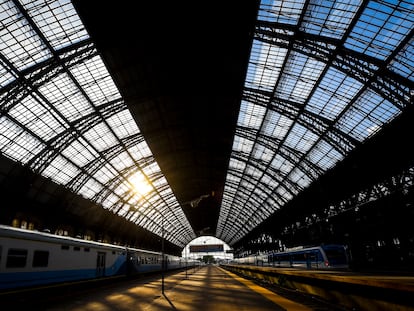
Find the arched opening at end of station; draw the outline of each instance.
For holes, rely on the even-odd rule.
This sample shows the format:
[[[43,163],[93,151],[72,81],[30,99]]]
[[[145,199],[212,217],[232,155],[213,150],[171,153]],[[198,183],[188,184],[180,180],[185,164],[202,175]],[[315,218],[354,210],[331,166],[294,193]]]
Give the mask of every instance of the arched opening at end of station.
[[[182,255],[183,258],[194,260],[199,260],[206,264],[214,264],[232,261],[234,257],[232,248],[226,243],[220,239],[213,236],[201,236],[196,238],[190,242],[183,248]]]

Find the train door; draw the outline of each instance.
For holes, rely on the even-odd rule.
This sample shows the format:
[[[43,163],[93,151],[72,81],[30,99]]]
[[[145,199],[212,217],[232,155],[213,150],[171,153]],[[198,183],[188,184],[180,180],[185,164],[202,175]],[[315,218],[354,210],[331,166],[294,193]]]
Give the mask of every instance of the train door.
[[[101,277],[105,276],[105,267],[106,257],[106,253],[102,252],[98,252],[97,254],[97,258],[96,275],[97,277]]]

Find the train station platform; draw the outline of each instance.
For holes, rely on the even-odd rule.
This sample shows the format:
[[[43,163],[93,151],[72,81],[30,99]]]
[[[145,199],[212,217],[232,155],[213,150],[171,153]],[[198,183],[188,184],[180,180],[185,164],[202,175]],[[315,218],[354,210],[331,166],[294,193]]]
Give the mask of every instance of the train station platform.
[[[79,290],[70,292],[61,290],[58,295],[55,290],[53,295],[44,294],[30,297],[23,294],[11,302],[16,308],[20,306],[30,306],[30,310],[55,311],[107,311],[114,310],[137,311],[162,311],[169,310],[192,311],[246,310],[251,311],[278,311],[287,310],[292,311],[325,310],[335,311],[344,309],[323,305],[322,303],[304,299],[299,296],[287,298],[217,266],[208,265],[182,272],[169,274],[164,277],[164,294],[162,291],[160,275],[147,276],[134,279],[106,283],[98,286],[84,286]]]

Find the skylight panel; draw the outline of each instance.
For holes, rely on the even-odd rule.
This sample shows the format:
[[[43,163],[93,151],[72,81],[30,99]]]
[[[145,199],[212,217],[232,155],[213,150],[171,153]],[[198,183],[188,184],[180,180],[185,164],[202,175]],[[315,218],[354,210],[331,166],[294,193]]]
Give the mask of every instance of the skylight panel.
[[[370,1],[364,11],[363,14],[355,26],[346,42],[345,46],[356,51],[381,59],[386,59],[395,49],[414,27],[414,16],[412,13],[414,10],[414,3],[411,1],[402,1],[385,0],[381,1]]]
[[[42,173],[45,176],[50,178],[59,184],[66,184],[72,180],[80,171],[79,169],[65,158],[59,155],[54,158],[52,162],[46,167]]]
[[[237,139],[235,139],[233,144],[234,144],[233,150],[236,151],[242,152],[249,155],[253,147],[254,143],[253,141],[247,138],[237,136],[236,135]]]
[[[273,160],[271,164],[272,167],[279,171],[283,172],[284,174],[285,175],[290,172],[293,168],[294,166],[293,162],[289,161],[283,157],[279,154],[277,154]]]
[[[102,151],[118,143],[118,141],[111,131],[104,122],[101,122],[88,130],[88,131],[84,133],[84,136],[87,141],[99,151]]]
[[[283,198],[283,202],[286,202],[290,201],[293,197],[293,195],[282,186],[284,185],[281,185],[275,190],[275,194],[279,195],[282,200]],[[294,189],[290,189],[290,191],[294,192]]]
[[[96,172],[93,177],[98,181],[101,183],[105,185],[108,181],[118,176],[118,172],[114,171],[114,169],[108,164],[106,164],[102,166]]]
[[[304,31],[314,34],[321,35],[338,39],[342,37],[350,24],[362,1],[360,0],[345,1],[331,0],[326,0],[320,1],[313,2],[308,6],[304,21],[301,27]]]
[[[116,169],[119,171],[121,171],[126,168],[135,166],[134,165],[134,163],[130,156],[126,151],[123,151],[119,153],[114,157],[110,160],[111,165]]]
[[[34,1],[32,0],[22,0],[23,5],[31,17],[55,50],[82,40],[88,37],[87,33],[78,16],[70,0],[53,1],[48,3],[43,0]]]
[[[306,158],[311,162],[321,168],[325,171],[333,167],[335,164],[343,159],[343,155],[336,150],[333,146],[324,140],[321,140],[309,153]]]
[[[136,124],[129,111],[129,110],[125,109],[107,119],[106,120],[108,124],[108,125],[115,133],[117,137],[121,139],[130,136],[134,135],[140,132]]]
[[[80,194],[86,198],[88,199],[92,199],[95,195],[97,193],[103,189],[103,184],[98,182],[93,178],[89,178],[81,188],[79,191],[79,195]]]
[[[101,203],[104,208],[111,210],[111,206],[112,207],[118,202],[120,198],[116,195],[112,193],[109,194],[109,195],[105,197],[103,201]]]
[[[414,81],[414,40],[410,40],[410,41],[394,59],[389,66],[390,69],[406,78],[411,79],[409,80]]]
[[[254,178],[255,180],[259,180],[263,173],[263,172],[252,165],[249,164],[248,163],[245,172],[245,174],[249,176],[250,177]]]
[[[159,172],[161,171],[157,163],[154,162],[142,168],[143,173],[148,176],[154,175],[155,172],[158,175]]]
[[[290,147],[293,149],[295,149],[301,153],[306,153],[313,145],[317,139],[318,137],[305,127],[299,124],[295,124],[293,128],[289,134],[286,139],[285,145]]]
[[[23,99],[19,105],[15,105],[9,112],[9,115],[32,132],[41,138],[46,141],[53,137],[59,133],[65,130],[65,127],[61,124],[63,123],[54,116],[47,108],[42,105],[29,95]]]
[[[16,69],[20,71],[24,69],[51,57],[52,55],[47,49],[27,20],[21,15],[19,9],[10,1],[0,3],[0,21],[2,25],[0,32],[0,49],[2,53],[13,65]]]
[[[262,162],[267,163],[271,161],[275,153],[275,152],[260,144],[256,144],[255,147],[252,152],[252,157],[256,160],[258,160],[261,164]]]
[[[84,140],[80,138],[80,139],[74,141],[62,151],[62,155],[69,159],[78,166],[82,167],[86,166],[89,162],[93,161],[98,155]]]
[[[294,121],[285,116],[273,111],[269,110],[268,109],[267,113],[262,129],[262,131],[265,135],[273,137],[280,139],[284,137],[290,128],[293,122]]]
[[[306,108],[308,110],[316,114],[332,120],[336,119],[341,112],[345,109],[350,102],[362,88],[362,84],[353,78],[333,68],[329,68],[310,100]]]
[[[280,178],[280,176],[273,176],[268,169],[263,175],[261,179],[261,183],[266,186],[263,188],[269,191],[268,196],[279,184],[277,181],[278,178]]]
[[[125,195],[130,194],[131,190],[131,187],[125,183],[120,183],[117,187],[113,189],[113,192],[120,197],[124,197]],[[138,195],[133,196],[139,198],[140,196]]]
[[[128,149],[128,150],[133,158],[136,160],[140,160],[140,159],[149,157],[153,157],[151,152],[146,142],[144,140],[143,142],[136,144]]]
[[[306,173],[301,168],[297,167],[288,175],[289,180],[301,188],[301,190],[307,187],[311,182],[312,181]]]
[[[400,112],[394,106],[375,93],[367,90],[358,100],[341,118],[338,122],[337,127],[352,136],[359,141],[362,141],[373,134],[378,131],[383,124],[388,122]]]
[[[292,52],[289,58],[275,93],[278,98],[286,99],[301,103],[305,102],[324,69],[326,65],[323,63],[300,53]]]
[[[66,118],[71,122],[93,112],[92,106],[90,104],[84,97],[70,78],[65,74],[61,74],[39,88],[40,91],[45,98]]]
[[[0,134],[1,152],[6,156],[21,163],[26,164],[30,159],[44,148],[43,143],[25,131],[8,118],[4,117],[0,117]]]
[[[248,87],[261,89],[269,91],[272,91],[280,73],[287,53],[287,49],[282,48],[258,41],[253,41],[253,48],[250,57],[247,75],[246,76],[245,86]]]
[[[0,63],[0,87],[3,87],[7,85],[13,81],[16,80],[16,77],[3,66]],[[0,31],[0,37],[1,35],[1,29]]]
[[[266,112],[266,108],[256,104],[244,101],[243,100],[241,107],[238,120],[238,125],[241,126],[255,129],[259,129],[261,125],[264,116]]]
[[[73,75],[87,95],[88,97],[96,106],[121,97],[117,89],[104,64],[99,56],[95,56],[95,57],[73,67],[70,70]]]
[[[299,0],[279,0],[271,1],[273,0],[261,1],[260,10],[258,16],[258,20],[262,20],[266,21],[282,23],[289,24],[297,24],[303,8],[305,1]]]

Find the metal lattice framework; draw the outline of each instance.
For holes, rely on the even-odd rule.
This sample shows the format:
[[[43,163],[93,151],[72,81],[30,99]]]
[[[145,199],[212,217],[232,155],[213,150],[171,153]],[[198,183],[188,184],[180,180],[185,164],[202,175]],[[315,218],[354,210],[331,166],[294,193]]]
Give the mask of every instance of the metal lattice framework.
[[[300,193],[359,146],[412,105],[414,56],[414,5],[411,0],[262,0],[258,14],[239,114],[216,233],[217,237],[232,246]],[[0,147],[2,154],[124,218],[182,247],[196,236],[120,93],[107,70],[94,43],[69,0],[3,0],[0,5]]]
[[[194,233],[122,98],[112,80],[70,1],[2,1],[0,17],[2,21],[0,63],[0,112],[0,146],[2,154],[27,166],[35,172],[45,176],[137,224],[159,235],[163,232],[166,239],[181,247],[194,238]],[[137,179],[145,186],[145,190],[136,189],[134,184]]]
[[[217,236],[231,245],[240,240],[259,224],[301,192],[325,172],[347,156],[353,149],[379,131],[382,127],[404,111],[411,103],[413,88],[413,64],[414,4],[409,1],[262,1],[259,12],[233,147],[217,231]]]

